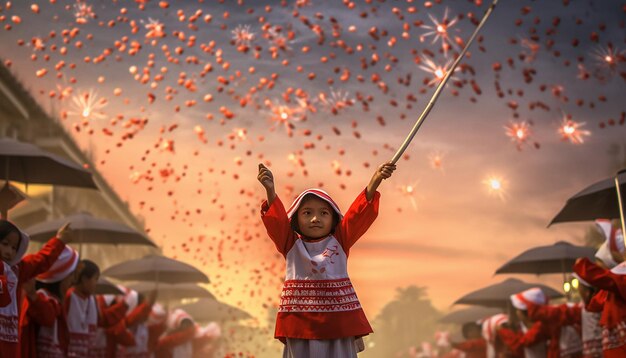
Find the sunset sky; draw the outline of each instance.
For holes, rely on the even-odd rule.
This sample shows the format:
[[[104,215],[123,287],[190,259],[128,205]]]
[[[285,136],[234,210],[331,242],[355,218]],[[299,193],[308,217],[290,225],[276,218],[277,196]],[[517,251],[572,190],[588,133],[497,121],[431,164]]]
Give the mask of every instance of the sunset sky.
[[[254,1],[32,1],[1,2],[0,57],[45,109],[59,118],[83,149],[93,151],[97,167],[136,214],[144,217],[151,237],[170,255],[200,267],[212,278],[211,291],[223,301],[242,306],[264,322],[267,306],[277,305],[284,265],[262,227],[258,211],[265,192],[255,178],[259,161],[273,169],[280,197],[287,203],[306,187],[323,186],[345,211],[368,182],[376,166],[390,160],[433,93],[437,78],[426,68],[451,62],[475,27],[469,19],[481,19],[489,1],[353,1]],[[380,217],[351,251],[348,270],[368,316],[373,319],[399,286],[425,286],[436,307],[447,311],[453,301],[469,291],[507,278],[492,275],[499,266],[525,249],[562,240],[579,243],[590,223],[547,225],[569,197],[590,184],[615,174],[609,150],[618,144],[626,157],[625,97],[626,89],[626,3],[622,1],[501,1],[446,88],[392,177],[381,185]],[[490,193],[488,179],[500,178],[503,190]],[[519,142],[507,135],[507,127],[522,130]],[[566,124],[578,131],[565,138],[558,130]],[[559,285],[559,278],[524,278]],[[96,101],[89,111],[81,101]]]

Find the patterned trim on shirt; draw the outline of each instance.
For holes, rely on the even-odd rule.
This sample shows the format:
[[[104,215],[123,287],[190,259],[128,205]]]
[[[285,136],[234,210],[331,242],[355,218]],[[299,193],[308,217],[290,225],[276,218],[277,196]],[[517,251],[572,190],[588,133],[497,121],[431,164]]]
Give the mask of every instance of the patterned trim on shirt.
[[[622,321],[615,327],[610,329],[603,327],[602,332],[602,342],[603,350],[607,350],[617,348],[626,345],[626,323]]]
[[[349,278],[344,279],[330,280],[291,280],[285,281],[281,295],[281,300],[279,308],[279,312],[324,312],[347,311],[356,310],[361,308],[361,306]]]

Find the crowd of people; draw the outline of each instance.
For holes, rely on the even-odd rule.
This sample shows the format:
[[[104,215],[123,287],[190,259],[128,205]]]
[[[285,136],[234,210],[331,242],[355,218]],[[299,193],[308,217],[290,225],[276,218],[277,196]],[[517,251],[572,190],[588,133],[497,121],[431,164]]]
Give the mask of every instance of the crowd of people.
[[[178,358],[211,357],[217,347],[221,329],[215,322],[203,327],[195,323],[192,317],[181,309],[168,310],[156,302],[156,290],[145,296],[133,290],[119,285],[122,294],[115,295],[95,293],[100,275],[100,268],[92,261],[80,258],[78,252],[69,245],[75,236],[69,224],[64,225],[37,253],[26,255],[30,237],[8,220],[0,220],[0,322],[0,358],[24,357],[33,358],[106,358],[130,358],[167,357]]]
[[[570,358],[611,358],[626,357],[626,263],[623,258],[626,252],[622,231],[608,220],[596,220],[596,226],[605,240],[596,252],[594,262],[586,258],[578,259],[572,269],[573,275],[578,281],[577,287],[581,302],[572,303],[550,304],[547,296],[541,288],[535,287],[512,295],[508,303],[508,314],[501,313],[478,321],[465,323],[462,328],[464,342],[452,343],[447,339],[438,340],[435,349],[428,344],[419,352],[414,352],[413,357],[476,358],[555,358],[559,357]]]

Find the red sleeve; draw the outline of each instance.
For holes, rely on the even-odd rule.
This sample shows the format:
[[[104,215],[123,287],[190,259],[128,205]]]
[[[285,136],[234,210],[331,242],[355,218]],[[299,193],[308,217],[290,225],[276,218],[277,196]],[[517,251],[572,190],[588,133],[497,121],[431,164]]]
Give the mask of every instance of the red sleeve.
[[[122,319],[115,324],[107,329],[106,332],[109,338],[116,344],[128,347],[135,346],[136,343],[134,335],[127,328],[127,327]]]
[[[126,326],[129,327],[133,326],[139,322],[144,320],[148,318],[151,312],[152,306],[146,302],[143,303],[134,308],[125,318]]]
[[[11,299],[7,284],[7,278],[4,272],[5,264],[4,262],[0,262],[0,307],[5,307],[11,303]]]
[[[47,295],[41,292],[37,292],[37,299],[33,301],[28,300],[29,304],[26,314],[30,317],[28,318],[41,326],[52,327],[56,321],[58,316],[62,314],[62,309],[60,303],[56,300],[47,296]]]
[[[367,231],[378,215],[378,209],[379,205],[380,193],[376,192],[371,202],[366,199],[365,188],[356,198],[344,216],[339,225],[339,229],[335,233],[337,238],[340,242],[345,253],[348,254],[349,250],[363,234]]]
[[[498,330],[498,336],[507,347],[513,352],[517,352],[525,347],[528,347],[533,345],[545,338],[542,333],[542,325],[540,321],[536,321],[530,328],[526,333],[519,332],[515,332],[511,330],[506,328],[502,328]]]
[[[191,325],[183,330],[178,331],[167,335],[159,339],[157,345],[156,350],[168,350],[180,345],[181,345],[194,338],[196,330],[195,325]]]
[[[98,318],[98,326],[103,327],[110,327],[116,324],[121,320],[123,320],[128,307],[125,302],[122,300],[113,304],[110,306],[106,306],[106,304],[101,296],[97,296],[98,309],[99,313]]]
[[[48,270],[54,263],[63,250],[65,246],[64,242],[56,238],[51,238],[37,253],[24,256],[20,263],[19,274],[19,280],[23,282],[27,281]]]
[[[163,323],[159,324],[149,325],[148,328],[149,335],[148,344],[149,351],[152,352],[156,349],[159,339],[160,336],[164,333],[166,329],[166,325],[164,321]]]
[[[626,276],[622,275],[618,275],[593,263],[586,258],[583,258],[574,265],[574,271],[584,280],[593,286],[598,288],[616,293],[626,300]]]
[[[458,343],[454,343],[453,346],[454,348],[462,351],[465,352],[486,351],[487,347],[486,340],[481,338],[477,338],[479,339],[468,340]]]
[[[600,290],[592,297],[590,301],[587,305],[586,307],[587,311],[599,313],[603,311],[605,302],[606,302],[608,294],[608,291],[602,290]]]
[[[527,302],[528,314],[530,319],[534,321],[541,321],[544,323],[551,325],[557,324],[559,326],[564,326],[576,324],[581,324],[581,306],[577,305],[571,306],[564,304],[554,306],[548,305],[539,305],[531,302]]]
[[[268,234],[274,243],[278,251],[285,257],[294,244],[296,239],[296,234],[292,229],[283,204],[277,195],[269,207],[266,200],[263,202],[261,211],[262,219]]]

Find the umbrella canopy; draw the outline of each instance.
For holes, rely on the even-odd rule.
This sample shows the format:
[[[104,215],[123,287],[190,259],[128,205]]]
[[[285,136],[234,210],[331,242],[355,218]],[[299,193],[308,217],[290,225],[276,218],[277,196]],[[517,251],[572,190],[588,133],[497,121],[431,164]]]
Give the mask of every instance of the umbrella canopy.
[[[503,308],[507,306],[511,295],[518,293],[530,288],[537,287],[541,288],[549,298],[559,298],[564,296],[561,293],[547,286],[540,284],[528,283],[514,278],[510,278],[505,281],[482,288],[465,295],[453,303],[456,304],[463,304],[484,306],[491,307],[498,307]]]
[[[525,251],[496,270],[496,274],[509,273],[546,274],[571,272],[576,259],[586,257],[593,260],[596,250],[590,247],[573,245],[567,242],[560,241],[552,245],[536,247]]]
[[[96,294],[100,295],[109,294],[116,295],[120,295],[124,293],[114,284],[105,278],[101,277],[98,280],[96,288]]]
[[[81,166],[54,154],[45,151],[34,145],[7,138],[0,138],[0,179],[32,184],[45,184],[92,188],[97,188],[90,173]]]
[[[161,298],[167,301],[172,300],[177,300],[189,298],[202,298],[215,299],[214,295],[204,288],[192,283],[168,284],[164,284],[160,283],[156,285],[152,282],[140,282],[128,285],[128,287],[140,293],[147,294],[156,289],[157,291],[157,297]]]
[[[440,323],[451,324],[463,324],[471,322],[476,322],[486,318],[503,312],[502,308],[486,307],[476,306],[454,311],[447,314],[442,317],[439,321]]]
[[[218,301],[213,299],[207,299],[205,298],[193,303],[184,305],[178,307],[186,312],[193,317],[194,320],[200,322],[220,321],[235,320],[240,320],[252,318],[250,314],[240,309]]]
[[[149,255],[142,258],[128,261],[117,264],[103,271],[103,275],[115,278],[121,280],[144,281],[152,281],[168,283],[192,283],[196,282],[205,283],[209,283],[208,277],[199,270],[190,265],[180,261],[161,256],[153,255]]]
[[[83,212],[59,219],[45,222],[30,227],[25,230],[30,236],[32,240],[40,242],[46,242],[58,232],[56,231],[67,222],[71,222],[71,227],[77,238],[76,241],[80,243],[105,244],[128,244],[147,245],[156,247],[156,244],[143,234],[123,224],[114,221],[97,218],[88,213]]]
[[[595,183],[568,199],[565,205],[560,211],[552,220],[549,225],[562,222],[591,221],[599,218],[616,219],[620,218],[619,206],[615,182],[615,178],[612,177]],[[626,193],[626,176],[622,175],[618,176],[620,190],[622,194]]]

